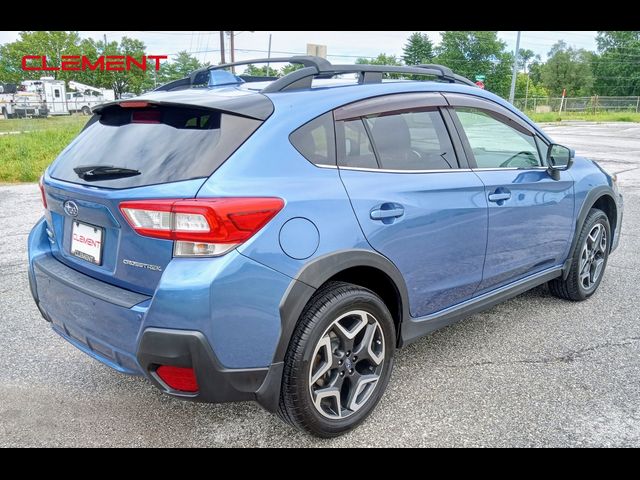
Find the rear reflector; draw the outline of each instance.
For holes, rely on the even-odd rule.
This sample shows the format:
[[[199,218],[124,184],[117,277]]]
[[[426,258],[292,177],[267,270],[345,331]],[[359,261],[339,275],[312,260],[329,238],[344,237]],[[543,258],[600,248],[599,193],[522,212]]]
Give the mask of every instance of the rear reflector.
[[[47,204],[46,195],[43,182],[43,176],[41,176],[39,180],[39,188],[41,193],[41,197],[44,208],[47,209]]]
[[[157,368],[156,373],[165,384],[174,390],[191,393],[198,392],[199,388],[195,375],[194,368],[189,368],[164,365]]]
[[[222,255],[249,239],[273,218],[284,207],[284,200],[277,198],[218,198],[195,200],[160,200],[128,201],[120,204],[120,209],[130,225],[139,235],[176,241],[174,248],[174,256],[215,256]]]

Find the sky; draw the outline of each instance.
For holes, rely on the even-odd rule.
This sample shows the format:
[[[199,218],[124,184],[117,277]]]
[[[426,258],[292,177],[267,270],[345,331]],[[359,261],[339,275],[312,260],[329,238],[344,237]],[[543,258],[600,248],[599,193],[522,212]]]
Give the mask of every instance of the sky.
[[[235,32],[236,61],[267,56],[269,35],[272,35],[272,56],[285,56],[293,54],[306,54],[306,43],[327,45],[327,59],[333,63],[353,63],[357,57],[374,57],[381,53],[400,56],[404,45],[412,31],[275,31],[271,32],[259,31]],[[171,56],[182,50],[192,53],[202,62],[219,63],[219,32],[189,31],[108,31],[104,32],[80,31],[80,36],[101,39],[105,34],[108,41],[119,40],[124,36],[140,39],[146,44],[148,54]],[[553,44],[561,39],[571,46],[592,50],[596,48],[595,31],[524,31],[521,35],[520,47],[532,50],[544,59]],[[500,31],[497,36],[507,43],[507,50],[514,51],[517,31]],[[20,36],[18,31],[0,31],[0,44],[15,41]],[[440,31],[427,31],[425,32],[436,45],[440,39]]]

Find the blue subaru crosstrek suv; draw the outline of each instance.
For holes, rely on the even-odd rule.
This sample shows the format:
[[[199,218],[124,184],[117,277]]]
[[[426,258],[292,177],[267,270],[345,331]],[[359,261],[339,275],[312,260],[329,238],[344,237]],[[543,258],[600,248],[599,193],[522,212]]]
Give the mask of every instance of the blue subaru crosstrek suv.
[[[394,67],[363,65],[334,65],[316,56],[268,60],[296,63],[300,68],[281,78],[266,80],[233,75],[226,65],[199,70],[143,96],[100,105],[82,131],[48,168],[40,181],[45,213],[29,235],[30,287],[37,306],[55,332],[87,354],[121,372],[146,376],[154,385],[171,396],[205,402],[254,401],[291,424],[321,437],[336,436],[363,422],[380,399],[390,378],[395,350],[439,328],[546,282],[554,296],[575,301],[588,299],[601,283],[609,255],[619,243],[623,204],[615,179],[591,160],[574,157],[572,150],[557,144],[512,105],[441,66]]]

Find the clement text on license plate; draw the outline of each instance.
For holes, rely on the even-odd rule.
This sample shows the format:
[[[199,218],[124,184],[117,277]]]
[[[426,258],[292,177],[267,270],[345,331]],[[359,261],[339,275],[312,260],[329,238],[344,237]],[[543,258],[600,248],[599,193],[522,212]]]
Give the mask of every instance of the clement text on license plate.
[[[87,224],[74,220],[72,228],[71,254],[89,262],[100,265],[101,261],[103,234],[103,228]]]

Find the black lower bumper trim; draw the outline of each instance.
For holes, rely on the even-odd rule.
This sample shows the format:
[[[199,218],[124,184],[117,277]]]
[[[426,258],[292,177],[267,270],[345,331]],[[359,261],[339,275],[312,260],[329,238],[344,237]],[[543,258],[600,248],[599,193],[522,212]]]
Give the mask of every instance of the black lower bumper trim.
[[[263,385],[270,368],[242,369],[227,369],[220,364],[202,332],[159,328],[148,328],[143,333],[138,348],[137,359],[151,381],[164,392],[173,396],[196,401],[216,403],[235,401],[258,400],[255,392],[272,390]],[[199,390],[196,394],[173,390],[160,379],[154,371],[161,365],[168,365],[194,368]],[[271,399],[263,398],[259,403],[274,403]]]

